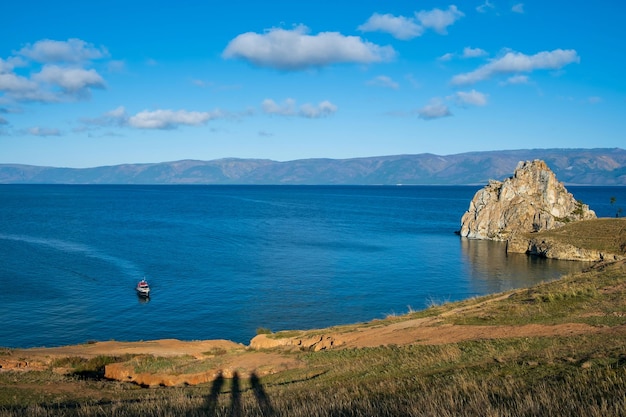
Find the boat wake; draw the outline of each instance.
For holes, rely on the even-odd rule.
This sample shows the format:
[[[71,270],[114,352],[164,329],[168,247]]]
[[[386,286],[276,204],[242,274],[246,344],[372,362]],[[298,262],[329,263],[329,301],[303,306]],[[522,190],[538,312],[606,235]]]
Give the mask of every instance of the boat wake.
[[[142,276],[143,274],[137,266],[130,261],[110,255],[90,246],[81,243],[69,241],[32,236],[22,235],[0,234],[0,239],[21,242],[38,246],[45,247],[64,252],[78,254],[103,261],[116,267],[126,274],[132,276]]]

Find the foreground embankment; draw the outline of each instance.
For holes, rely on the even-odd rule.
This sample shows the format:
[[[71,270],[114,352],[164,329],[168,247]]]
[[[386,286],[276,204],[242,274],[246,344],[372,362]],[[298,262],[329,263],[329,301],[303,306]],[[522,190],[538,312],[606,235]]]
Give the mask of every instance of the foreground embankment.
[[[4,350],[0,355],[3,364],[18,363],[19,369],[3,367],[0,373],[0,416],[27,416],[54,415],[70,416],[199,415],[307,416],[312,415],[447,415],[451,416],[492,415],[525,416],[542,409],[542,415],[625,415],[626,403],[626,262],[598,263],[585,272],[533,287],[431,308],[383,320],[313,331],[282,332],[257,336],[249,347],[226,341],[185,342],[170,340],[129,343],[111,341],[48,349]],[[102,379],[111,364],[131,371],[122,382]],[[188,386],[183,379],[203,373],[206,377],[199,385]],[[179,387],[166,389],[142,389],[138,387],[172,385]],[[335,342],[318,350],[320,340]],[[263,341],[273,341],[275,347],[261,346]]]
[[[532,287],[459,302],[433,306],[421,311],[369,322],[317,330],[268,333],[256,336],[248,346],[225,341],[186,342],[171,340],[132,343],[111,341],[47,349],[5,349],[0,351],[0,417],[54,415],[69,416],[200,415],[303,416],[362,415],[366,416],[405,415],[419,416],[532,415],[626,415],[626,260],[597,262],[585,271]]]

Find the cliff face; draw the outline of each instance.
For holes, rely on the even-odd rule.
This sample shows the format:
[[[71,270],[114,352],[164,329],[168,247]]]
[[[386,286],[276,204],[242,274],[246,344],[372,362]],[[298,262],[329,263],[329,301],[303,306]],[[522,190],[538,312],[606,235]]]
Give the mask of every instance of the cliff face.
[[[595,214],[588,206],[577,201],[556,178],[555,174],[550,170],[543,160],[519,162],[513,176],[503,181],[490,181],[488,185],[477,192],[471,202],[468,211],[462,216],[460,235],[469,238],[506,241],[519,232],[526,233],[552,229],[563,225],[567,222],[597,218]]]

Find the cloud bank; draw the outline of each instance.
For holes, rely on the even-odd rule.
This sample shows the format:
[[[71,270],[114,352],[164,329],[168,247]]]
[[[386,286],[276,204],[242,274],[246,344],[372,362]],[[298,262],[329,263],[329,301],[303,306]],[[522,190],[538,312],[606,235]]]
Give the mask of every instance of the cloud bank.
[[[106,85],[104,78],[94,69],[89,67],[94,60],[108,57],[108,52],[104,47],[98,48],[80,39],[72,38],[65,41],[59,41],[46,39],[27,45],[15,53],[16,55],[4,59],[0,58],[0,102],[42,102],[47,103],[89,99],[92,89],[105,89]],[[30,71],[29,77],[16,73],[16,68],[23,68]]]
[[[345,36],[337,32],[323,32],[316,35],[310,35],[307,26],[301,25],[291,30],[287,30],[280,28],[273,28],[261,34],[252,32],[243,33],[229,42],[222,55],[226,59],[241,59],[247,61],[256,66],[288,71],[322,67],[340,63],[352,63],[365,64],[391,61],[397,54],[391,46],[380,46],[362,39],[356,36]]]

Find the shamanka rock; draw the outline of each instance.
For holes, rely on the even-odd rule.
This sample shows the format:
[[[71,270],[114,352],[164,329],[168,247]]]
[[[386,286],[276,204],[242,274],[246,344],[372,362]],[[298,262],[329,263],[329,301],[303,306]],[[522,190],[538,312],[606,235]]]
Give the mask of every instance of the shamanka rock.
[[[548,167],[544,161],[536,160],[532,161],[519,162],[513,176],[503,181],[490,181],[488,185],[477,192],[471,202],[468,210],[461,219],[460,235],[467,238],[507,241],[519,233],[528,233],[552,229],[563,225],[567,222],[597,218],[595,212],[586,205],[576,200],[557,179],[555,175]]]

